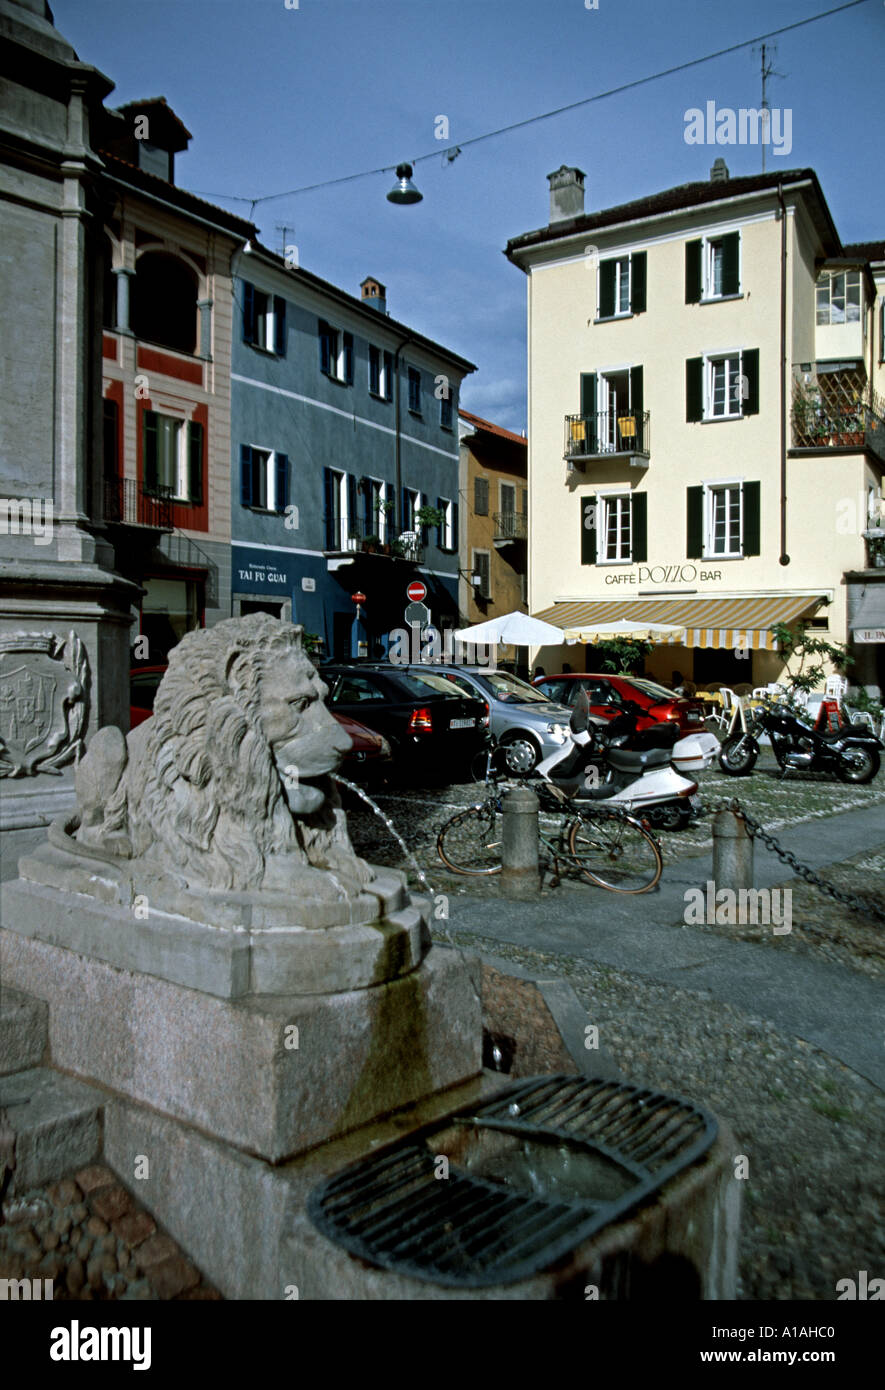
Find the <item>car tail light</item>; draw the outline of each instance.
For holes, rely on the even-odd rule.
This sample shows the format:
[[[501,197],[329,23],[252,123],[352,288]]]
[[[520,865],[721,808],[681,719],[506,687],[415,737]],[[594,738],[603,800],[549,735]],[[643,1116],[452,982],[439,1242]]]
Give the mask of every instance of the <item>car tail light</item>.
[[[484,715],[479,722],[481,727],[488,727],[490,719],[490,709],[488,703],[484,701],[484,707],[485,711]]]
[[[408,731],[412,733],[425,732],[432,732],[432,718],[430,709],[426,707],[420,707],[413,710],[411,714],[408,727]]]

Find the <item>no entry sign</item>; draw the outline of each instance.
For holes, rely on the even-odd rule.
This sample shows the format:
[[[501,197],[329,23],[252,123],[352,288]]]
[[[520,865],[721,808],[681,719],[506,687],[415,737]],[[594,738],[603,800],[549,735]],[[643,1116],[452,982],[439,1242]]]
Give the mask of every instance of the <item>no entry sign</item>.
[[[421,602],[425,597],[427,592],[425,584],[420,581],[412,581],[407,588],[407,596],[413,603]]]

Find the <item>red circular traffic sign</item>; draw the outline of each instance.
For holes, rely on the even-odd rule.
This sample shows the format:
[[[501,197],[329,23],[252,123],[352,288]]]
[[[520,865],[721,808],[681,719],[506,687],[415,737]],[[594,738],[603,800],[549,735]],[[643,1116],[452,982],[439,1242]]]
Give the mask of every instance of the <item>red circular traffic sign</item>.
[[[420,602],[425,598],[427,591],[425,584],[420,581],[412,581],[407,588],[407,597],[413,602]]]

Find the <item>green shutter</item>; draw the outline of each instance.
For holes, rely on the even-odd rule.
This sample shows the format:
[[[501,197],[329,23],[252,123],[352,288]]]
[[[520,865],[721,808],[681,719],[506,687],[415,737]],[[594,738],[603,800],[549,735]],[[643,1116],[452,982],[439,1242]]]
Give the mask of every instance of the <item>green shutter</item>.
[[[755,556],[760,554],[760,501],[761,485],[759,481],[744,483],[742,488],[743,498],[743,522],[742,551],[745,556]]]
[[[647,494],[641,493],[635,493],[631,500],[631,524],[632,534],[631,559],[633,563],[641,563],[647,561]]]
[[[737,231],[722,237],[722,295],[739,294],[739,265],[740,235]]]
[[[630,410],[633,415],[637,417],[637,434],[641,427],[641,417],[644,411],[644,375],[642,366],[638,365],[631,368],[629,372]]]
[[[647,293],[646,289],[647,275],[647,252],[633,253],[631,260],[631,310],[632,314],[638,314],[646,311]]]
[[[703,358],[700,357],[686,360],[686,419],[689,423],[703,420]]]
[[[203,445],[204,431],[202,423],[191,421],[188,425],[188,494],[191,505],[201,506],[203,502]]]
[[[581,512],[581,565],[588,565],[595,564],[597,554],[596,525],[597,495],[579,497]]]
[[[747,415],[759,414],[759,353],[758,348],[741,352],[741,373],[746,379],[746,394],[742,393],[742,414]]]
[[[702,243],[700,239],[685,242],[685,303],[699,303],[701,298],[701,269]]]
[[[611,260],[601,262],[599,273],[599,317],[604,318],[613,316],[615,308],[615,276],[616,262]]]
[[[155,493],[158,485],[158,447],[157,424],[155,412],[146,410],[143,417],[144,423],[143,444],[144,448],[143,469],[143,485],[146,492]]]
[[[688,559],[703,558],[703,518],[704,490],[702,486],[692,486],[686,489],[687,501],[687,528],[686,555]]]

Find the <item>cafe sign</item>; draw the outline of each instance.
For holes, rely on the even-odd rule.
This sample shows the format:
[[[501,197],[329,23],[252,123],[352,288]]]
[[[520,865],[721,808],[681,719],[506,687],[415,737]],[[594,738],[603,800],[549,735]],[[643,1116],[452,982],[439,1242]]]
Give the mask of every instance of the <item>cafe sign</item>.
[[[885,643],[885,628],[880,627],[878,628],[861,628],[853,630],[852,636],[855,643],[864,644],[872,644]]]
[[[697,582],[722,582],[722,572],[717,569],[700,568],[690,563],[678,563],[667,565],[642,565],[630,572],[616,571],[605,575],[605,585],[619,586],[630,585],[662,585],[685,584]]]

